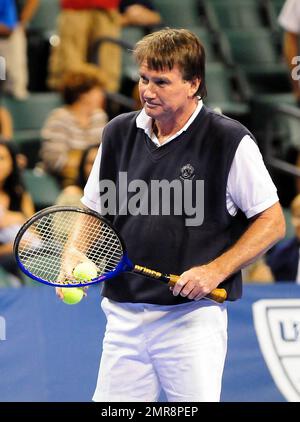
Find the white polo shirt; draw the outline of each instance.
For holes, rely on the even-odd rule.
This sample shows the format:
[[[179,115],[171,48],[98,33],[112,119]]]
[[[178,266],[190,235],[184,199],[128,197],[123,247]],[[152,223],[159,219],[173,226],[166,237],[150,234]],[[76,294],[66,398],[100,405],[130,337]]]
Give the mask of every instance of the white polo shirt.
[[[277,190],[265,166],[262,156],[256,143],[251,139],[249,135],[245,135],[241,141],[236,151],[228,177],[226,195],[226,203],[228,211],[233,217],[239,209],[244,212],[248,219],[263,211],[278,202]],[[102,149],[100,145],[93,167],[84,190],[84,195],[81,200],[84,205],[100,213],[101,213],[100,206],[99,177]],[[156,146],[160,147],[161,145],[152,130],[152,119],[147,115],[143,109],[137,117],[136,121],[137,127],[143,129]],[[164,142],[176,142],[176,138],[183,132],[187,130],[202,108],[202,101],[200,100],[196,109],[188,121],[181,130]]]
[[[282,28],[286,31],[291,32],[296,34],[300,34],[300,1],[298,0],[287,0],[284,4],[284,5],[279,15],[278,20],[279,23]]]

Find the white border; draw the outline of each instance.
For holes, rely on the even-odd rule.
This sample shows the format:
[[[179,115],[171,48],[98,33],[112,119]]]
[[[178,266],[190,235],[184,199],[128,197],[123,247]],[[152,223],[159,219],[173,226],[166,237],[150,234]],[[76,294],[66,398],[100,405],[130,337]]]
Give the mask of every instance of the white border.
[[[275,352],[272,342],[265,311],[267,307],[300,307],[300,299],[263,299],[256,302],[252,305],[254,325],[259,345],[264,358],[270,372],[278,388],[284,396],[289,402],[300,402],[299,395],[296,394],[285,374],[281,364]]]

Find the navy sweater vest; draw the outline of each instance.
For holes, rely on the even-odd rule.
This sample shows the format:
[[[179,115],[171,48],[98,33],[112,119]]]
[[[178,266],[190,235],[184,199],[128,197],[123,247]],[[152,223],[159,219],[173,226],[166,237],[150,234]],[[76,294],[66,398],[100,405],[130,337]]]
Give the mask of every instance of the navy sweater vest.
[[[107,216],[125,241],[130,259],[134,264],[142,265],[161,272],[179,274],[192,267],[207,263],[221,254],[232,245],[246,228],[247,222],[245,216],[239,213],[233,218],[228,212],[226,206],[226,191],[227,179],[236,150],[241,140],[249,131],[238,122],[203,107],[189,128],[174,140],[158,148],[152,142],[143,131],[136,126],[137,112],[129,113],[118,116],[106,126],[103,137],[100,180],[112,180],[116,185],[118,194],[120,183],[124,184],[124,175],[126,175],[127,183],[131,188],[127,194],[127,206],[132,200],[136,204],[134,188],[137,180],[142,180],[149,189],[143,193],[141,212],[133,215],[124,208],[124,204],[118,204],[116,212],[112,211]],[[165,283],[132,273],[124,273],[106,282],[103,289],[103,295],[113,300],[121,302],[134,302],[170,305],[186,302],[188,299],[172,295]],[[163,181],[182,185],[182,197],[170,189],[169,209],[162,209],[167,204],[156,204],[160,200],[159,195],[154,198],[150,188],[154,182]],[[237,272],[218,286],[227,289],[228,300],[234,300],[240,297],[242,293],[241,273]],[[195,205],[196,201],[201,208],[196,226],[189,208],[184,206],[184,195]],[[103,210],[107,204],[102,203]]]

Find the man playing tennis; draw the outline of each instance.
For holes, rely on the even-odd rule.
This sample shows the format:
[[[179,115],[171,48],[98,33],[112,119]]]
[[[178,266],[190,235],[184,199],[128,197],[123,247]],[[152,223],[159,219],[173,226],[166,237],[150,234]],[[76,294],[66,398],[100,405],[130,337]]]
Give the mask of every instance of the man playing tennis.
[[[143,110],[117,116],[105,127],[102,143],[85,189],[82,201],[84,205],[105,215],[122,235],[127,245],[130,259],[143,265],[168,273],[181,274],[181,278],[171,289],[165,284],[137,274],[124,273],[104,284],[102,307],[108,319],[97,385],[93,401],[156,401],[162,387],[169,401],[219,401],[227,341],[227,325],[226,306],[203,297],[217,287],[226,288],[228,300],[237,300],[242,294],[241,268],[252,262],[284,236],[285,224],[275,187],[265,167],[260,153],[251,133],[238,122],[216,113],[204,106],[202,100],[205,96],[205,54],[202,44],[193,33],[182,29],[164,29],[147,36],[137,43],[134,53],[140,68],[139,89]],[[103,181],[111,181],[115,189],[103,192]],[[157,184],[161,187],[161,195],[154,194],[151,188]],[[115,206],[107,206],[113,194],[117,194]],[[169,197],[165,192],[169,186]]]

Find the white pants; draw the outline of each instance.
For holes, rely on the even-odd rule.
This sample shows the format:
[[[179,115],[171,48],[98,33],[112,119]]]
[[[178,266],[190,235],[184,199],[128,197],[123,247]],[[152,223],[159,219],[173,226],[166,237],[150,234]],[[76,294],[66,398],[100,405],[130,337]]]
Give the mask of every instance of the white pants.
[[[104,298],[102,302],[102,308],[107,318],[107,323],[97,384],[93,399],[95,401],[107,402],[111,401],[120,402],[138,401],[149,402],[157,401],[162,387],[169,401],[200,401],[211,402],[220,400],[221,384],[227,345],[227,313],[225,305],[220,305],[210,300],[195,301],[174,306],[165,306],[146,304],[118,303]]]

